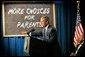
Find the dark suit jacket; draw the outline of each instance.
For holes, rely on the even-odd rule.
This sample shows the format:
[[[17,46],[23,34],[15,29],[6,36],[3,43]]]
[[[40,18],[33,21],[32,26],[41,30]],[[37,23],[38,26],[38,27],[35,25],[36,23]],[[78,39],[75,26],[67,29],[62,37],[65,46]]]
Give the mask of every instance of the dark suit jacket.
[[[31,33],[31,37],[30,35],[31,39],[30,42],[31,40],[30,45],[30,54],[36,56],[59,56],[61,53],[61,49],[58,42],[56,29],[53,27],[49,26],[46,33],[47,35],[46,37],[44,34],[43,29],[39,31],[36,31],[36,30],[32,32]],[[33,44],[33,42],[34,42],[34,43]]]
[[[85,56],[85,41],[79,49],[76,55],[77,56]],[[73,50],[74,54],[77,48],[74,48]]]

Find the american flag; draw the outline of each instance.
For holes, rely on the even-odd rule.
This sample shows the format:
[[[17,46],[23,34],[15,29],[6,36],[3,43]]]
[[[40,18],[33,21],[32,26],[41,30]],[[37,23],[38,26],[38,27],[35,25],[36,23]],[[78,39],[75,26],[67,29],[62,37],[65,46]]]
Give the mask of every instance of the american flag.
[[[80,14],[79,10],[81,9],[79,7],[80,1],[77,1],[77,16],[75,29],[74,41],[74,45],[78,45],[81,38],[82,40],[84,35],[84,30],[82,26]]]
[[[78,5],[77,5],[77,18],[76,18],[76,26],[75,26],[75,32],[74,32],[75,34],[74,34],[74,41],[73,41],[75,47],[77,47],[77,50],[74,52],[71,53],[70,56],[76,56],[77,53],[79,49],[83,43],[83,41],[81,42],[81,40],[84,40],[84,30],[81,21],[80,13],[79,10],[81,9],[79,8],[79,3],[80,3],[80,1],[77,1]],[[81,42],[81,43],[80,42]]]
[[[78,11],[76,22],[75,30],[74,39],[74,43],[77,44],[78,44],[79,39],[81,39],[84,35],[84,30],[82,26],[80,15],[80,13]]]

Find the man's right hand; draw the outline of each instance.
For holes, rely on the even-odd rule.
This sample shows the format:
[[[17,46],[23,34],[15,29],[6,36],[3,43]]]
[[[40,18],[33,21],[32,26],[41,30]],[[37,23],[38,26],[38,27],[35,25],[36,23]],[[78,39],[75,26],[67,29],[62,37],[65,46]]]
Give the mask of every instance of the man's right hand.
[[[20,34],[23,35],[27,35],[27,32],[25,31],[21,31]]]

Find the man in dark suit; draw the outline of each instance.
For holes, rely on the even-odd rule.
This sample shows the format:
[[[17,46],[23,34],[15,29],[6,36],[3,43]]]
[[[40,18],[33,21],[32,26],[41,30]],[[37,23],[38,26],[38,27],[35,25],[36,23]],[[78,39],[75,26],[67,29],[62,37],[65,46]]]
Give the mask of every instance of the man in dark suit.
[[[34,29],[29,33],[27,34],[30,35],[31,41],[30,39],[30,49],[29,53],[30,51],[30,56],[59,56],[61,54],[61,50],[58,42],[56,29],[49,24],[49,18],[47,16],[43,16],[42,18],[41,16],[40,23],[42,25],[43,29],[40,30]],[[34,42],[33,46],[31,43]],[[33,40],[33,41],[32,42],[32,40]],[[33,48],[32,49],[32,47],[33,47]]]

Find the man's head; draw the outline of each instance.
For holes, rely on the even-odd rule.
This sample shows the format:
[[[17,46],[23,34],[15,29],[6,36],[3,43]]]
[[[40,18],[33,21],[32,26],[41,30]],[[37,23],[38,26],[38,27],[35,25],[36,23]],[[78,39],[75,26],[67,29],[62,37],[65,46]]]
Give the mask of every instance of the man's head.
[[[40,22],[42,27],[46,27],[49,23],[49,17],[45,16],[43,16],[40,18]]]

